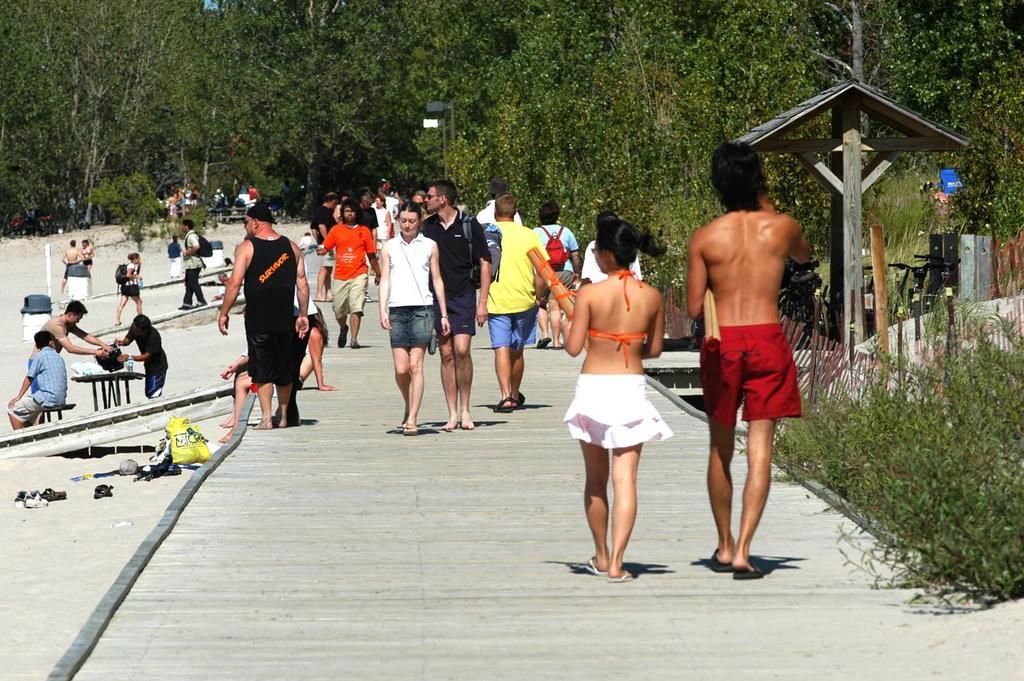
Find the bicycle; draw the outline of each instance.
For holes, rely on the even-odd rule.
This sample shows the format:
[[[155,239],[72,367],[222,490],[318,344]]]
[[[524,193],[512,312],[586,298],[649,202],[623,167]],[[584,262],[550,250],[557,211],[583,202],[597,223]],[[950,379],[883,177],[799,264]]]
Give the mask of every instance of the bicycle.
[[[829,313],[821,277],[816,273],[820,263],[815,259],[800,264],[788,259],[779,293],[778,302],[780,316],[787,318],[804,325],[805,333],[798,346],[803,347],[810,343],[812,332],[816,331],[822,335],[827,335],[829,330]]]

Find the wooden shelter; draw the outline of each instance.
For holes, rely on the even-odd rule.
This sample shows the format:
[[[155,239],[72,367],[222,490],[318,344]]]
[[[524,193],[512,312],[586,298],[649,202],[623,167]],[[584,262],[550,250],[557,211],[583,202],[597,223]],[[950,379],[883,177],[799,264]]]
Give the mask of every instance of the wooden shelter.
[[[859,301],[862,284],[862,194],[871,187],[903,152],[939,152],[959,150],[969,144],[969,139],[928,120],[878,91],[860,82],[849,80],[838,83],[742,136],[737,141],[746,142],[759,152],[790,153],[814,177],[831,196],[830,298],[833,306],[842,305],[844,320],[854,321],[857,342],[864,340],[863,311],[860,304],[851,305],[851,290]],[[831,113],[831,136],[827,138],[793,138],[791,134],[811,121]],[[862,122],[865,117],[883,125],[894,133],[891,137],[863,137]],[[866,155],[872,153],[872,157],[865,163]]]

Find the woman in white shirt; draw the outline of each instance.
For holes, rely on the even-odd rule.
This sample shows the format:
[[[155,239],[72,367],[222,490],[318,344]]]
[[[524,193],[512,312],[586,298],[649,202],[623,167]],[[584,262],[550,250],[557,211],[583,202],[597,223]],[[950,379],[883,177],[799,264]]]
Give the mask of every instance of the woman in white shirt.
[[[382,328],[389,330],[397,383],[405,404],[402,426],[403,435],[418,435],[417,418],[422,399],[424,383],[422,370],[423,358],[433,330],[433,296],[428,281],[432,283],[438,298],[441,315],[441,328],[444,333],[450,332],[445,299],[444,286],[439,269],[437,243],[419,233],[424,211],[419,204],[408,202],[399,207],[398,234],[384,243],[381,253],[381,278],[379,286],[380,320]]]

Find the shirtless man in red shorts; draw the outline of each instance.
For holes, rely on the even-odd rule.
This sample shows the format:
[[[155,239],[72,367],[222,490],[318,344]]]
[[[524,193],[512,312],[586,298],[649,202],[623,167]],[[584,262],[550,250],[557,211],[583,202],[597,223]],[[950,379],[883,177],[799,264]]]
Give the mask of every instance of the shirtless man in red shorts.
[[[735,579],[757,579],[764,575],[749,559],[750,546],[768,495],[771,474],[770,465],[776,419],[802,414],[793,355],[780,327],[777,300],[787,255],[800,263],[810,258],[810,245],[802,235],[799,224],[790,216],[776,212],[768,199],[760,159],[748,144],[725,142],[716,150],[712,162],[712,182],[726,211],[724,215],[697,230],[690,241],[688,256],[687,307],[691,318],[702,316],[706,289],[710,288],[715,298],[722,339],[717,350],[705,346],[701,352],[701,376],[710,432],[710,456],[707,480],[711,505],[718,533],[718,547],[709,562],[716,572],[732,572]],[[732,482],[730,464],[734,449],[736,414],[742,401],[743,419],[749,422],[748,467],[738,541],[731,533]]]

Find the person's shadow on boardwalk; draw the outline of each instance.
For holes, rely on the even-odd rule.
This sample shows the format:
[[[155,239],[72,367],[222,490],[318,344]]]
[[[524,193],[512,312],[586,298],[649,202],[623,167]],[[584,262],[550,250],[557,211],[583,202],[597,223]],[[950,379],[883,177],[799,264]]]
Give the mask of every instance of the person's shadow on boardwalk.
[[[656,575],[671,574],[675,572],[666,565],[653,563],[646,563],[624,562],[623,565],[624,570],[637,578],[643,575]],[[583,575],[593,577],[594,575],[590,570],[587,563],[558,561],[544,561],[548,564],[563,565],[574,575]]]
[[[801,569],[800,566],[789,564],[806,560],[805,558],[795,557],[763,556],[750,555],[750,562],[757,567],[766,575],[770,574],[776,570],[786,570]],[[713,572],[713,564],[710,557],[692,561],[690,565],[703,567]]]

